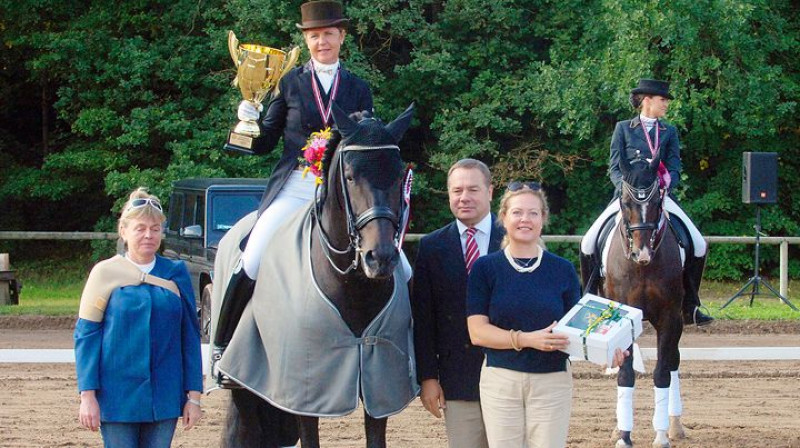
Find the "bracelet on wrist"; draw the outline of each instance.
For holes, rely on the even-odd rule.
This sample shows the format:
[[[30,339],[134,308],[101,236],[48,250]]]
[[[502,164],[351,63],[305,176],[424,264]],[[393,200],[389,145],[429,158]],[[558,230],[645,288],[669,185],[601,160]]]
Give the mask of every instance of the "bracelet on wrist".
[[[187,402],[195,405],[199,407],[203,406],[202,405],[200,401],[191,398],[187,398]]]
[[[522,349],[519,345],[518,340],[518,336],[520,331],[516,330],[509,330],[510,332],[510,336],[511,346],[514,350],[518,352],[522,350]]]

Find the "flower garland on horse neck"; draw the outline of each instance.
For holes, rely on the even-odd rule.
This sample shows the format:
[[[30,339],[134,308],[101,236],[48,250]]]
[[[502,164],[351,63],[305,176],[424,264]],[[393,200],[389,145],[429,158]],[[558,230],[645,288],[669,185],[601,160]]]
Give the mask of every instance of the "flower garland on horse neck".
[[[327,127],[320,131],[312,133],[307,141],[306,145],[301,150],[303,157],[298,158],[299,163],[303,170],[302,175],[304,179],[309,171],[316,177],[315,183],[318,185],[323,183],[323,174],[322,160],[329,141],[332,136],[331,128]]]

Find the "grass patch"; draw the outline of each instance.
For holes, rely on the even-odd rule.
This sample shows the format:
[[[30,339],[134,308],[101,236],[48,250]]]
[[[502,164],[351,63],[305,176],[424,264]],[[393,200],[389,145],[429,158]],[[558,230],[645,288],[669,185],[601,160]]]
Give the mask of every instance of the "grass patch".
[[[77,315],[81,292],[90,268],[89,255],[84,257],[58,258],[45,261],[22,261],[11,266],[17,271],[17,278],[21,280],[23,286],[20,296],[20,304],[11,306],[0,306],[0,315]]]
[[[704,281],[701,287],[700,297],[712,316],[719,319],[742,320],[746,319],[767,320],[800,320],[800,312],[793,310],[773,295],[763,284],[760,288],[761,295],[756,295],[751,308],[749,295],[739,296],[724,309],[720,309],[744,284],[746,280],[740,283]],[[788,295],[787,299],[800,309],[800,299],[794,291],[800,290],[800,281],[790,281],[788,287]],[[770,280],[770,284],[778,290],[779,284],[777,280]],[[752,290],[748,288],[748,292]]]

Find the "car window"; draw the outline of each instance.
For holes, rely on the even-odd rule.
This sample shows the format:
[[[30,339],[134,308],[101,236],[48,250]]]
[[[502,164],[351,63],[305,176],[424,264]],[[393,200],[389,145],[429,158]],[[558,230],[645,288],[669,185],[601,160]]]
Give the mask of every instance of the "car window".
[[[184,195],[180,193],[173,193],[170,203],[168,230],[178,232],[180,229],[182,224],[181,219],[183,212]]]
[[[209,195],[210,227],[208,233],[208,245],[215,245],[224,234],[228,230],[240,219],[244,216],[258,208],[262,195],[262,191],[246,192],[218,192]]]
[[[183,210],[182,227],[186,227],[191,225],[196,224],[195,216],[197,197],[196,195],[190,195],[185,196],[185,202]]]

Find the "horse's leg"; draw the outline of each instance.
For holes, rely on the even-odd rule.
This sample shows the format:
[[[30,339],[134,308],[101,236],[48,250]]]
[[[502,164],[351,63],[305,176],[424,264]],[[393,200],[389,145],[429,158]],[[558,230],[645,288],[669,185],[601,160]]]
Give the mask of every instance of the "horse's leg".
[[[653,443],[653,448],[667,448],[671,446],[667,434],[669,427],[669,395],[671,379],[671,372],[678,369],[680,358],[680,354],[678,345],[682,332],[682,319],[679,311],[667,313],[656,325],[657,335],[658,360],[653,374],[654,382],[654,404],[653,427],[656,433]]]
[[[319,431],[319,417],[298,416],[300,435],[300,440],[302,448],[320,448]]]
[[[262,429],[258,407],[262,400],[248,391],[244,390],[231,390],[231,399],[229,400],[228,411],[226,421],[226,429],[223,435],[221,446],[227,448],[240,448],[266,446],[276,446],[274,443],[271,445],[262,444],[264,436]]]
[[[615,446],[619,448],[632,446],[631,435],[633,428],[633,400],[635,381],[635,373],[633,369],[633,346],[628,349],[631,354],[620,367],[618,372],[617,405],[616,409],[617,421],[617,427],[619,434],[619,438]]]
[[[364,414],[364,420],[367,448],[386,448],[386,436],[387,418],[383,418],[377,419],[370,416],[365,409]]]
[[[679,370],[676,369],[670,372],[671,374],[671,378],[669,390],[669,404],[668,408],[669,412],[669,426],[668,435],[671,440],[685,439],[686,435],[682,424],[680,418],[682,414],[682,401],[680,391],[680,383]]]

